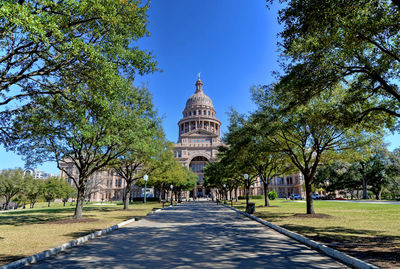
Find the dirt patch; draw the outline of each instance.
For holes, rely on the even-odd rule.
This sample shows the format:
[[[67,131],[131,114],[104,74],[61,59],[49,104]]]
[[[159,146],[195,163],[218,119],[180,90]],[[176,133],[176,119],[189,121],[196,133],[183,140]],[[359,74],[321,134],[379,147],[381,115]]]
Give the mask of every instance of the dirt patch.
[[[55,221],[47,222],[43,223],[46,224],[66,224],[81,223],[96,222],[100,220],[93,218],[82,218],[80,219],[63,219]]]
[[[334,218],[331,215],[319,213],[317,214],[302,214],[298,213],[300,214],[294,214],[294,217],[299,218],[319,218],[323,219]]]

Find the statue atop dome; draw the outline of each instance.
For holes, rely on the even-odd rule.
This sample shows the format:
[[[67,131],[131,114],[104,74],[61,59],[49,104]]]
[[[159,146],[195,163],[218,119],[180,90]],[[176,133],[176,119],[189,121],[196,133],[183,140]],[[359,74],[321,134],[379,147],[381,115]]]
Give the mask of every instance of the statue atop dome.
[[[195,84],[196,85],[196,89],[195,94],[200,92],[203,93],[203,83],[200,78],[200,73],[198,73],[198,78]]]

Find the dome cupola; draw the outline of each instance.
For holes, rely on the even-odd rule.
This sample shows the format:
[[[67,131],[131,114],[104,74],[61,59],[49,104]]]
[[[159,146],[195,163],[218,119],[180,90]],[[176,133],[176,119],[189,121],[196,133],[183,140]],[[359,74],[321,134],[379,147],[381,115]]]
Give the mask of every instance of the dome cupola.
[[[178,123],[180,132],[179,130],[180,137],[185,134],[190,133],[195,130],[200,131],[200,129],[216,136],[217,136],[219,140],[220,134],[220,127],[221,123],[216,117],[216,112],[214,108],[213,103],[209,97],[204,93],[203,88],[203,83],[200,78],[200,74],[198,74],[198,78],[195,84],[196,88],[195,93],[187,100],[185,108],[183,112],[183,117]]]
[[[213,108],[213,104],[211,100],[208,96],[204,94],[203,87],[203,83],[200,78],[200,75],[198,75],[198,78],[195,84],[196,85],[196,89],[194,94],[187,100],[186,105],[186,109],[190,109],[200,107],[204,107]]]

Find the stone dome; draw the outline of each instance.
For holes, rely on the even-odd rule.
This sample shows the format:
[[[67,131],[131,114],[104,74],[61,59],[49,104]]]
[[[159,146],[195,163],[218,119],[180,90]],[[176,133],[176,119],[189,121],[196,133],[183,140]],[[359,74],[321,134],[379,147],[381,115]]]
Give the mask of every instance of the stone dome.
[[[203,84],[199,77],[198,80],[196,82],[196,90],[194,94],[187,100],[186,104],[186,108],[201,106],[213,107],[213,104],[211,100],[208,96],[204,94],[203,89]]]

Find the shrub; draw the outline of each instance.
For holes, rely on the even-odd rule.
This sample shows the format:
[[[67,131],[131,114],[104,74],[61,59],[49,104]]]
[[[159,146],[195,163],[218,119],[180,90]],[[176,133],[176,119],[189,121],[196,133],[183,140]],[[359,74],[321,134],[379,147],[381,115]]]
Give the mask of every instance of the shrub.
[[[278,196],[276,191],[275,190],[271,190],[273,191],[268,192],[268,198],[271,200],[275,200]]]

